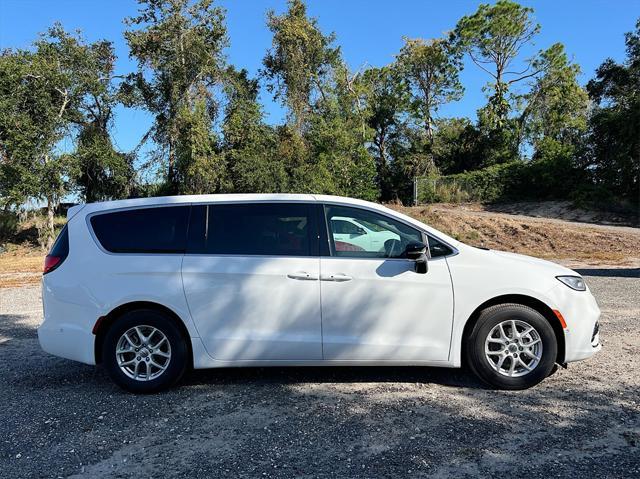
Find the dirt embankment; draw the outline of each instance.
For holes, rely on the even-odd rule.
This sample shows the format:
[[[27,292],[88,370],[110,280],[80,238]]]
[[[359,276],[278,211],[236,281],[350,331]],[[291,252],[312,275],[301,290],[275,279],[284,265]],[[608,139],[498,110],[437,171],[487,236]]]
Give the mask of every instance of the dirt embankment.
[[[567,265],[594,265],[631,266],[640,264],[640,228],[587,223],[491,211],[480,205],[451,205],[439,204],[419,207],[401,207],[393,206],[393,208],[415,218],[468,244],[519,253],[556,260]]]
[[[555,260],[571,267],[604,265],[611,266],[640,266],[640,228],[587,223],[578,221],[601,221],[607,223],[620,223],[619,219],[609,216],[591,216],[587,213],[563,208],[557,202],[548,204],[541,203],[531,204],[522,203],[486,207],[478,204],[456,205],[441,204],[417,207],[390,206],[395,209],[415,218],[468,244],[530,255]],[[40,280],[45,252],[41,249],[23,243],[5,245],[6,251],[0,255],[0,288],[34,284]],[[573,221],[557,218],[569,218]]]

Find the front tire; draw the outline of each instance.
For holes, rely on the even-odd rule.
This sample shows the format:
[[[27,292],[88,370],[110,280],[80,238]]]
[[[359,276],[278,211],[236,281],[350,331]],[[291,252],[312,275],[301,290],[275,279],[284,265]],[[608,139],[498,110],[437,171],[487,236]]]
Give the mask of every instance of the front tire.
[[[518,304],[503,304],[490,307],[482,311],[470,334],[466,343],[466,359],[470,368],[482,381],[495,388],[510,390],[526,389],[537,384],[550,375],[554,367],[557,354],[557,343],[554,331],[548,321],[537,311],[527,306]]]
[[[133,393],[152,393],[169,388],[179,381],[187,368],[188,350],[185,339],[176,324],[163,313],[152,310],[137,310],[126,313],[112,325],[105,336],[103,346],[103,363],[111,379],[120,387]]]

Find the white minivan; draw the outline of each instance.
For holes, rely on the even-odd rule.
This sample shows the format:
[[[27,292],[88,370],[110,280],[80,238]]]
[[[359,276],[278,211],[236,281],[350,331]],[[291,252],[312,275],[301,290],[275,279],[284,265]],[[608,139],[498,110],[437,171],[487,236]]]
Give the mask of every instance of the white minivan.
[[[468,246],[416,220],[377,204],[348,198],[314,195],[257,194],[188,196],[135,199],[73,206],[68,213],[68,221],[45,261],[43,288],[44,320],[38,330],[40,345],[48,353],[92,365],[102,363],[117,385],[134,392],[152,392],[174,385],[187,369],[246,366],[395,365],[459,367],[465,363],[483,381],[495,388],[520,389],[537,384],[561,364],[588,358],[600,349],[598,330],[599,308],[582,278],[571,269],[530,257]]]

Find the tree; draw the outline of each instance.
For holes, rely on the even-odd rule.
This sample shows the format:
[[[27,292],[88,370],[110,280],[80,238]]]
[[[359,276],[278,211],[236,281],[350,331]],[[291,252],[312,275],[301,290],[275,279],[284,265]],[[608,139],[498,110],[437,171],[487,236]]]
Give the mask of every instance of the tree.
[[[422,119],[429,144],[433,145],[434,131],[434,116],[440,106],[449,102],[458,100],[462,97],[464,89],[459,80],[459,72],[462,66],[460,51],[445,39],[434,39],[427,41],[420,39],[405,39],[405,43],[397,58],[398,67],[405,79],[411,93],[413,108]]]
[[[481,4],[475,13],[459,20],[452,35],[452,40],[469,55],[472,61],[492,78],[491,88],[493,92],[489,98],[486,116],[492,127],[500,127],[506,122],[511,108],[508,95],[510,86],[540,73],[532,59],[528,60],[524,69],[517,71],[510,70],[524,45],[529,43],[541,28],[532,18],[533,9],[508,0],[499,0],[493,5]]]
[[[129,196],[133,188],[135,173],[133,166],[133,155],[119,152],[114,148],[108,131],[102,128],[98,122],[91,122],[83,126],[77,138],[77,145],[75,151],[69,156],[70,162],[70,168],[69,175],[81,197],[86,202],[104,201],[104,200],[125,198]]]
[[[636,30],[626,34],[626,60],[620,64],[609,58],[596,70],[596,77],[588,83],[587,90],[596,107],[590,119],[590,129],[589,148],[586,167],[595,171],[597,183],[609,190],[611,196],[618,199],[624,198],[636,202],[640,211],[640,18],[636,24]]]
[[[373,132],[369,150],[375,156],[377,173],[377,184],[380,191],[380,200],[385,201],[392,200],[395,188],[391,174],[391,170],[393,159],[391,155],[392,143],[399,140],[403,119],[409,107],[409,98],[401,74],[396,67],[392,65],[379,68],[369,68],[363,73],[360,83],[364,91],[363,95],[366,106],[367,125]]]
[[[481,168],[483,164],[481,153],[482,140],[480,131],[466,118],[448,118],[437,121],[437,133],[434,140],[433,155],[440,172],[445,175],[460,173]]]
[[[325,35],[319,30],[316,20],[307,16],[305,4],[300,0],[289,0],[287,12],[279,16],[272,11],[267,14],[268,25],[273,34],[273,44],[263,61],[265,67],[263,74],[268,82],[268,88],[289,107],[289,120],[287,125],[278,129],[278,152],[289,177],[289,190],[348,195],[371,199],[376,197],[375,174],[375,165],[364,146],[367,137],[366,120],[359,95],[355,88],[355,76],[350,74],[340,55],[340,49],[331,47],[334,35]]]
[[[246,193],[266,193],[288,191],[288,177],[283,159],[276,151],[277,138],[274,129],[264,123],[263,112],[257,98],[259,89],[257,80],[248,78],[246,70],[237,71],[230,67],[227,74],[228,81],[227,90],[228,102],[225,109],[225,115],[222,128],[224,137],[223,149],[225,153],[234,191]]]
[[[567,143],[575,142],[586,131],[589,100],[587,92],[579,85],[578,78],[581,69],[577,64],[569,63],[563,44],[557,43],[541,54],[536,63],[536,68],[545,73],[536,79],[531,90],[525,97],[527,104],[521,116],[521,121],[525,126],[526,132],[534,147],[544,138]]]
[[[212,135],[203,131],[210,130],[217,110],[213,87],[220,84],[225,65],[223,51],[228,44],[223,9],[213,6],[212,0],[138,0],[140,5],[139,16],[126,19],[127,26],[140,28],[127,30],[125,36],[130,49],[130,55],[138,60],[138,72],[131,75],[123,88],[130,105],[141,105],[154,115],[155,119],[150,135],[159,146],[160,150],[157,155],[167,166],[168,192],[178,192],[178,168],[183,181],[186,176],[206,169],[210,166],[215,170],[220,170],[216,160],[212,158],[213,165],[206,165],[206,156],[211,152]],[[203,184],[198,178],[194,183],[217,191],[223,189],[222,175],[216,173]]]
[[[3,52],[0,61],[0,135],[3,189],[6,201],[18,206],[28,198],[47,202],[46,240],[48,247],[53,242],[54,224],[54,209],[60,199],[68,190],[69,155],[62,154],[56,148],[59,142],[68,135],[72,127],[81,117],[80,106],[87,90],[80,73],[87,54],[87,47],[79,36],[66,33],[60,24],[56,24],[35,42],[33,51],[21,50],[10,50]]]
[[[110,129],[113,121],[114,109],[120,100],[118,88],[115,82],[114,64],[116,59],[112,43],[107,41],[99,41],[85,47],[83,55],[78,55],[77,78],[83,85],[84,95],[79,107],[80,117],[75,121],[79,131],[76,142],[76,150],[71,156],[73,168],[70,172],[70,178],[79,194],[87,202],[108,200],[127,197],[132,191],[135,174],[133,167],[134,155],[118,152],[113,145],[110,135]]]
[[[319,30],[316,19],[307,17],[306,6],[302,0],[288,0],[288,11],[279,17],[274,11],[268,11],[267,24],[273,35],[272,47],[263,60],[264,68],[263,74],[268,81],[268,89],[290,109],[290,118],[298,133],[302,135],[305,121],[311,108],[314,93],[323,95],[323,84],[339,57],[339,49],[330,47],[334,40],[334,34],[326,36]]]
[[[366,128],[362,130],[364,117],[359,95],[354,86],[354,78],[350,74],[345,64],[340,62],[333,71],[332,81],[324,86],[325,92],[315,105],[305,137],[306,142],[309,146],[309,156],[306,164],[296,174],[295,178],[298,188],[306,191],[351,196],[371,200],[378,198],[378,190],[375,183],[376,167],[373,159],[368,153],[364,143],[369,139],[369,133]]]

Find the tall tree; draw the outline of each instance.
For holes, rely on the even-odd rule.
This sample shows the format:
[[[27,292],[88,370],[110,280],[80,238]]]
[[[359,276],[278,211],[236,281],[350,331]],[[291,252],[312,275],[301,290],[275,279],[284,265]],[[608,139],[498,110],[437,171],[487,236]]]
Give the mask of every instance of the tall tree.
[[[309,155],[308,164],[301,170],[306,174],[297,178],[299,187],[312,192],[335,194],[372,200],[377,198],[378,192],[375,181],[376,169],[374,160],[368,153],[364,143],[369,139],[368,129],[362,130],[364,113],[358,92],[354,86],[354,80],[345,64],[340,61],[333,71],[332,81],[325,84],[323,96],[314,105],[314,114],[310,116],[309,127],[305,135],[306,142],[309,146]]]
[[[119,102],[118,88],[114,71],[115,55],[112,43],[107,41],[100,41],[86,46],[83,56],[78,56],[77,78],[84,86],[84,96],[79,106],[80,116],[77,121],[79,132],[76,143],[76,149],[72,156],[73,168],[70,172],[71,179],[82,198],[88,202],[127,197],[132,190],[135,174],[133,167],[133,155],[118,152],[112,143],[110,131],[113,121],[115,107]]]
[[[405,43],[397,58],[398,67],[406,79],[412,95],[412,106],[423,122],[428,142],[432,146],[434,137],[434,116],[441,105],[458,100],[462,97],[464,89],[459,79],[459,72],[462,67],[460,50],[445,39],[434,39],[427,41],[420,39],[411,39],[405,38]]]
[[[369,150],[376,160],[377,180],[381,201],[388,201],[393,199],[395,189],[391,175],[393,142],[400,140],[400,134],[409,104],[410,99],[403,81],[401,72],[393,65],[377,68],[369,68],[363,74],[360,82],[363,86],[367,117],[367,123],[372,132],[372,137]]]
[[[482,150],[485,166],[496,163],[511,161],[518,157],[519,140],[518,123],[509,117],[512,109],[512,100],[510,88],[515,84],[540,74],[535,58],[524,60],[524,68],[514,65],[523,47],[530,43],[541,28],[532,18],[533,10],[510,0],[499,0],[493,5],[481,4],[475,13],[460,19],[451,35],[451,40],[469,56],[473,62],[491,78],[488,88],[492,91],[486,106],[478,111],[480,129],[483,133]]]
[[[291,121],[297,131],[301,134],[312,104],[314,94],[323,95],[323,84],[339,57],[339,49],[331,46],[334,40],[334,35],[323,35],[317,24],[317,20],[307,16],[306,6],[302,0],[288,0],[288,12],[277,16],[273,10],[267,13],[267,24],[273,35],[272,47],[263,60],[265,77],[268,81],[268,89],[275,94],[275,98],[280,100],[289,107]]]
[[[308,17],[305,4],[300,0],[289,0],[287,12],[279,16],[272,12],[268,12],[267,23],[273,34],[272,48],[265,57],[263,74],[268,82],[268,88],[289,107],[289,123],[278,130],[279,151],[290,179],[289,188],[295,191],[341,194],[369,198],[376,197],[375,174],[375,165],[364,146],[368,133],[366,126],[366,116],[358,93],[355,89],[355,79],[342,60],[339,49],[332,46],[334,35],[323,35],[318,27],[316,19]]]
[[[578,167],[576,158],[581,156],[587,124],[589,101],[587,93],[580,85],[577,78],[580,72],[579,66],[570,62],[567,57],[563,45],[558,43],[542,53],[537,61],[544,74],[536,78],[529,93],[525,97],[526,105],[520,118],[521,125],[519,129],[533,149],[532,162],[529,167],[528,189],[540,197],[562,197],[585,181],[584,174]]]
[[[617,198],[625,198],[636,203],[640,212],[640,18],[636,24],[635,30],[626,34],[626,60],[622,63],[617,63],[611,59],[606,60],[596,71],[596,77],[588,83],[587,88],[596,107],[590,120],[590,148],[587,167],[595,171],[597,181]]]
[[[527,104],[521,116],[521,120],[525,125],[526,132],[534,146],[545,138],[560,142],[572,143],[586,130],[589,101],[587,91],[577,82],[580,71],[580,66],[569,61],[563,45],[558,43],[542,53],[536,61],[535,67],[545,73],[536,79],[530,91],[525,97]]]
[[[18,205],[30,198],[45,202],[47,207],[46,236],[47,247],[52,244],[54,231],[54,209],[59,201],[69,189],[68,176],[68,155],[62,154],[57,148],[58,143],[70,133],[72,127],[81,118],[80,107],[86,92],[86,86],[82,80],[80,71],[87,52],[87,47],[79,36],[66,33],[60,24],[56,24],[35,42],[33,50],[5,50],[0,57],[0,141],[2,178],[5,201]]]
[[[257,80],[249,78],[246,70],[237,71],[230,67],[227,74],[228,81],[227,90],[228,101],[225,110],[225,115],[222,128],[224,136],[223,148],[226,156],[234,191],[246,193],[266,193],[288,191],[288,180],[286,170],[282,157],[276,151],[276,134],[273,128],[264,123],[262,108],[258,101],[259,86]]]
[[[130,76],[125,91],[129,96],[129,104],[141,104],[156,117],[150,134],[161,149],[159,156],[166,163],[169,191],[178,192],[177,166],[179,162],[182,175],[201,170],[214,138],[209,134],[204,134],[204,130],[210,130],[217,111],[214,87],[220,84],[225,65],[223,52],[228,43],[223,9],[214,6],[212,0],[138,0],[140,7],[139,15],[125,20],[131,29],[125,32],[131,56],[138,60],[138,72]],[[207,188],[222,189],[222,176],[207,179]],[[219,165],[213,164],[212,168],[219,171]]]

